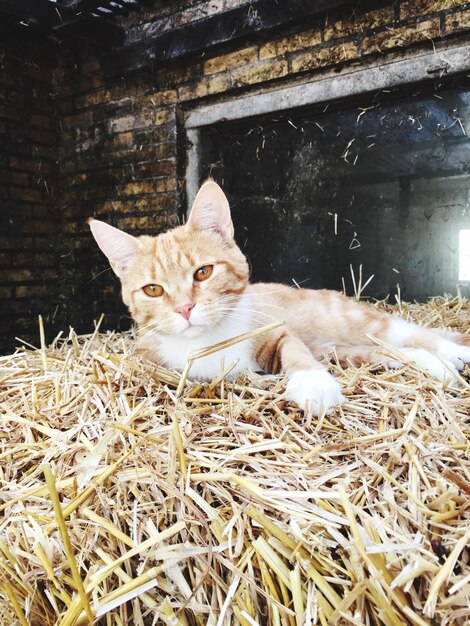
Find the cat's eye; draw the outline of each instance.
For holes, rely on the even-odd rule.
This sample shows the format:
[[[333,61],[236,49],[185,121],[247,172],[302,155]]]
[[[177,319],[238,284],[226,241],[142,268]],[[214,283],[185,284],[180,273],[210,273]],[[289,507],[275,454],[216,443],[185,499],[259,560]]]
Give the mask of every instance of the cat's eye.
[[[211,275],[213,271],[213,265],[205,265],[197,270],[194,274],[194,280],[201,282],[207,280]]]
[[[159,285],[155,284],[149,284],[145,286],[144,285],[143,290],[145,294],[151,297],[159,297],[163,295],[164,291],[163,287]]]

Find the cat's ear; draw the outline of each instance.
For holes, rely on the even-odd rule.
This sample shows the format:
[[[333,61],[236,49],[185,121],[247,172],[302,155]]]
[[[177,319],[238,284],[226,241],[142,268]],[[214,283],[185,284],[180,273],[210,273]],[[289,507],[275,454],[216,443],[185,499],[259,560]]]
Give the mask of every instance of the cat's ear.
[[[126,272],[133,259],[140,249],[141,245],[138,239],[104,222],[91,218],[88,222],[95,240],[102,251],[107,257],[115,273],[120,277]]]
[[[228,200],[219,185],[212,180],[208,180],[200,188],[194,201],[187,224],[191,228],[198,230],[213,230],[219,233],[226,239],[232,239],[234,235],[234,230],[231,218]]]

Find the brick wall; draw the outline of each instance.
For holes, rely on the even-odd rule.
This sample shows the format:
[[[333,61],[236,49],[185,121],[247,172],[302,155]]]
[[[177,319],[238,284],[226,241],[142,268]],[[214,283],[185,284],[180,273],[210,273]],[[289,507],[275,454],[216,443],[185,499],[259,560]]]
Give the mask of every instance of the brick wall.
[[[103,311],[108,327],[127,327],[129,323],[120,304],[118,281],[109,272],[103,272],[105,261],[91,237],[86,221],[91,216],[99,217],[118,227],[140,234],[145,232],[156,233],[176,223],[177,194],[175,90],[158,90],[150,77],[134,76],[125,80],[105,81],[99,64],[92,59],[83,64],[69,65],[63,69],[59,107],[62,127],[60,153],[62,180],[60,208],[62,222],[61,271],[61,292],[64,296],[60,318],[84,331]]]
[[[392,54],[399,56],[405,48],[432,48],[446,40],[445,46],[465,40],[470,32],[470,3],[454,0],[404,0],[393,2],[361,3],[364,8],[348,9],[307,21],[300,27],[276,30],[276,34],[253,36],[161,65],[156,61],[136,73],[107,77],[110,56],[81,48],[74,54],[62,55],[60,67],[55,74],[58,88],[57,120],[60,125],[58,157],[60,174],[56,197],[60,218],[59,228],[60,238],[58,274],[59,307],[55,317],[64,328],[71,323],[80,331],[89,331],[100,312],[105,312],[107,327],[121,328],[130,324],[120,303],[118,282],[106,268],[106,261],[92,241],[85,219],[96,216],[133,233],[157,233],[173,225],[183,216],[185,204],[184,190],[185,138],[183,123],[184,112],[202,102],[212,102],[253,91],[267,90],[281,85],[314,80],[324,71],[346,71],[347,65],[360,64]],[[127,20],[126,26],[129,42],[137,42],[159,33],[250,3],[242,0],[216,0],[200,2],[180,1],[170,3],[159,1],[145,14],[132,14]],[[54,235],[52,231],[44,237],[51,243]]]
[[[56,118],[54,109],[55,93],[53,74],[55,56],[42,47],[32,45],[4,46],[0,51],[0,316],[0,350],[13,350],[15,334],[31,340],[37,336],[37,314],[46,315],[50,328],[55,324],[52,319],[58,302],[57,282],[58,260],[56,252],[57,214],[54,196],[56,153]]]

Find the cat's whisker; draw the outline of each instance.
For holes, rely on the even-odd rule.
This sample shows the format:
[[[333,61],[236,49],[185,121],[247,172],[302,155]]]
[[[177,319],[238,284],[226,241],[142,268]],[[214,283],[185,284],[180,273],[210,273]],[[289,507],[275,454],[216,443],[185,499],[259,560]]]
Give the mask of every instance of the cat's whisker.
[[[262,316],[277,322],[277,318],[265,312],[250,308],[243,309],[239,307],[219,307],[215,310],[218,312],[223,312],[227,314],[236,314],[241,318],[245,319],[251,316],[255,315],[259,317]],[[241,314],[247,313],[246,317]]]
[[[90,283],[99,277],[99,276],[108,271],[111,271],[112,269],[113,268],[109,267],[96,274],[88,281]]]
[[[148,328],[152,328],[150,329],[157,328],[158,330],[158,324],[157,324],[154,322],[150,322],[150,323],[143,325],[145,326],[140,326],[138,327],[138,331],[141,332],[147,329]]]
[[[157,336],[162,334],[162,329],[157,326],[155,326],[155,327],[142,334],[138,337],[137,342],[141,342],[145,339],[151,336]],[[137,330],[140,334],[145,328],[149,326],[149,325],[144,326],[146,327],[142,327]]]
[[[218,307],[216,311],[234,311],[252,313],[256,313],[274,319],[278,319],[269,313],[256,309],[249,307],[242,307],[235,305],[231,307],[224,306],[226,307]],[[277,307],[282,311],[285,312],[281,307]]]

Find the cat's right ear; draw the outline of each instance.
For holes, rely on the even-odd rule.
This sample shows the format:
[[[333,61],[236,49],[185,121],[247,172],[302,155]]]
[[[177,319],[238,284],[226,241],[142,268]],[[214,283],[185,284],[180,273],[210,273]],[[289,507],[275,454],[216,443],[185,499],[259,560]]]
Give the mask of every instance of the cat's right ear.
[[[132,236],[104,222],[90,218],[88,222],[95,240],[102,251],[107,257],[114,272],[120,277],[126,272],[135,256],[138,252],[141,246],[139,240]]]
[[[231,217],[229,203],[224,193],[218,184],[210,178],[202,185],[197,194],[192,207],[187,224],[191,228],[198,230],[212,230],[221,234],[224,239],[233,239],[234,233],[234,229]]]

